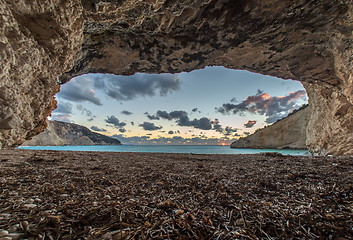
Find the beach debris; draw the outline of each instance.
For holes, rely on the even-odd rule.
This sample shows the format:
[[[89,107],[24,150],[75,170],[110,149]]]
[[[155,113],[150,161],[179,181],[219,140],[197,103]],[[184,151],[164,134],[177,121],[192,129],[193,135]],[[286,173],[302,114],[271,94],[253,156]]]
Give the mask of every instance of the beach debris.
[[[0,240],[27,239],[105,239],[113,240],[136,239],[337,239],[353,239],[353,166],[351,157],[324,157],[284,156],[277,154],[235,155],[203,155],[148,153],[109,153],[44,151],[2,150],[0,154],[6,154],[6,162],[0,164]],[[339,165],[333,167],[332,162],[339,161]]]

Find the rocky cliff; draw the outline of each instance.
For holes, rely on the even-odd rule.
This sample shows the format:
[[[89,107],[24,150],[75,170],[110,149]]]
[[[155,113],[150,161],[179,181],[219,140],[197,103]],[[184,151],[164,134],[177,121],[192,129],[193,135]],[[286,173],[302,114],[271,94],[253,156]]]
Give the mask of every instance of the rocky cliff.
[[[306,133],[308,122],[310,118],[310,109],[311,108],[307,107],[294,113],[285,118],[280,120],[273,124],[265,128],[259,129],[255,133],[248,136],[244,138],[241,138],[231,144],[230,148],[254,148],[287,149],[307,149],[306,144]]]
[[[15,146],[44,130],[46,117],[55,107],[54,94],[59,90],[58,83],[65,83],[75,76],[87,73],[108,73],[126,75],[138,72],[153,73],[190,71],[212,65],[218,65],[236,69],[242,69],[283,78],[300,80],[307,90],[311,107],[311,117],[308,124],[307,145],[310,151],[319,154],[353,154],[353,56],[353,4],[351,0],[294,1],[290,0],[209,0],[203,1],[181,0],[124,0],[120,1],[106,0],[51,0],[45,3],[39,0],[25,1],[0,0],[0,62],[2,71],[0,75],[0,142],[3,147]]]
[[[29,140],[26,141],[21,145],[26,146],[51,146],[74,145],[121,145],[121,142],[119,140],[100,134],[91,131],[86,127],[75,124],[56,121],[48,121],[48,126],[43,132]]]

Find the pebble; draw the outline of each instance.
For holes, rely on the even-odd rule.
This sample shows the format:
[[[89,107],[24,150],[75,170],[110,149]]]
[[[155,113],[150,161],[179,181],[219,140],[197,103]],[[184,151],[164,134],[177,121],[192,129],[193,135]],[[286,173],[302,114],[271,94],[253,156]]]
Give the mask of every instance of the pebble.
[[[3,237],[8,235],[10,233],[8,231],[4,230],[0,230],[0,237]]]
[[[244,224],[244,220],[241,218],[236,220],[236,225],[239,226],[240,226]]]
[[[11,233],[6,236],[9,237],[13,240],[18,240],[23,239],[25,235],[22,233]]]
[[[22,207],[23,210],[30,210],[37,207],[37,205],[35,204],[24,204]]]
[[[0,240],[12,240],[12,238],[10,237],[1,237]]]
[[[103,235],[102,239],[109,240],[120,240],[127,239],[129,235],[129,233],[125,231],[121,230],[119,230],[115,231],[109,232]]]
[[[17,232],[19,228],[19,224],[16,224],[9,227],[9,232],[12,233]]]
[[[111,196],[109,195],[105,195],[104,198],[106,200],[110,200],[111,198]]]
[[[20,225],[22,229],[23,230],[27,231],[28,229],[29,224],[28,221],[24,221],[20,223],[22,224]]]

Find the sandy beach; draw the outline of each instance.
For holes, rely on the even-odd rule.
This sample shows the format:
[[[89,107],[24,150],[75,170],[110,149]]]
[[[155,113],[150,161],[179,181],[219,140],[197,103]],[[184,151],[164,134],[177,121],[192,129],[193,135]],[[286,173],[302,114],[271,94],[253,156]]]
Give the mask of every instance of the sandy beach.
[[[0,235],[8,239],[202,239],[353,239],[353,162],[351,157],[329,157],[283,156],[279,154],[233,155],[183,154],[72,152],[56,151],[0,150],[0,173]]]

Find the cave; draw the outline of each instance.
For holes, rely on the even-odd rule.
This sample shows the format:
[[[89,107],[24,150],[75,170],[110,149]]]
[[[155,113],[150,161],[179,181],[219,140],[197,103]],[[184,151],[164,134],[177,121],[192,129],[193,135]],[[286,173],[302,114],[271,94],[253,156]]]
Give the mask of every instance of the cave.
[[[294,79],[302,82],[308,93],[311,116],[307,130],[307,147],[312,153],[320,155],[353,155],[353,149],[353,73],[353,5],[351,0],[294,1],[286,0],[245,0],[239,1],[225,0],[221,1],[209,0],[201,2],[186,0],[139,1],[137,0],[107,1],[93,0],[54,0],[49,4],[38,1],[9,1],[3,0],[1,6],[2,13],[0,47],[1,72],[0,93],[0,140],[2,148],[11,148],[36,135],[45,129],[45,119],[56,106],[54,96],[60,89],[60,85],[77,76],[88,73],[109,73],[119,75],[131,75],[137,72],[148,73],[175,73],[203,68],[207,66],[223,66],[228,68],[245,70],[286,79]]]

